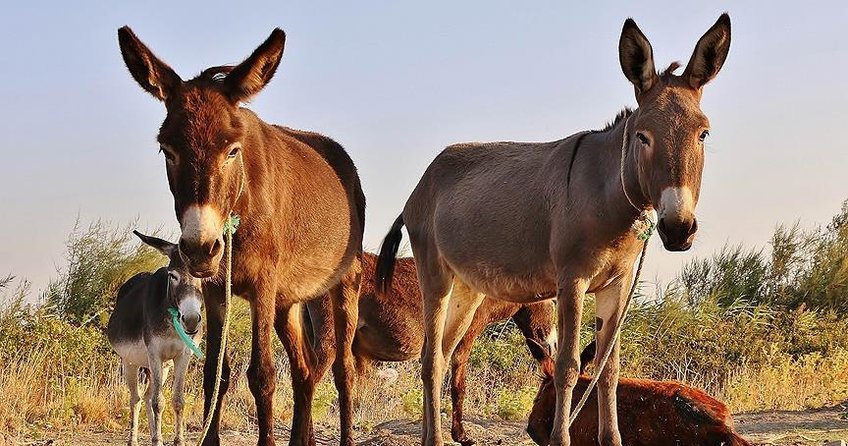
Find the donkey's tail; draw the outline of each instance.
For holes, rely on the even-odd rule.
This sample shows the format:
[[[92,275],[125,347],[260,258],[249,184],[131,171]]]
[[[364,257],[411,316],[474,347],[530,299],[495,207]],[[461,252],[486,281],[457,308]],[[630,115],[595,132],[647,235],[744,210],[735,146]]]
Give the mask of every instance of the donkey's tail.
[[[396,257],[403,235],[401,230],[404,225],[402,214],[397,217],[390,230],[384,238],[378,257],[376,265],[375,283],[375,287],[377,291],[381,296],[386,294],[391,287],[392,279],[395,267]]]

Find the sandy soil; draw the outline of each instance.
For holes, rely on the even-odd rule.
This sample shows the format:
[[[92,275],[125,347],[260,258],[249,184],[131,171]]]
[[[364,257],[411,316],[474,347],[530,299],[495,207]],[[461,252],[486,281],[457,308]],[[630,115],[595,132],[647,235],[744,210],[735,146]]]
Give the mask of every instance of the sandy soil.
[[[794,412],[787,411],[741,414],[736,416],[737,430],[757,445],[794,446],[822,445],[832,441],[848,440],[848,401],[832,408]],[[481,446],[503,445],[518,446],[533,446],[532,442],[524,432],[525,424],[521,422],[509,422],[473,419],[467,421],[467,431],[476,438]],[[377,425],[367,433],[360,433],[356,444],[362,446],[419,446],[420,422],[407,420],[394,420]],[[74,446],[125,445],[125,435],[92,431],[80,433],[64,433],[45,436],[39,439],[14,439],[0,435],[0,446],[13,445],[40,446]],[[256,433],[226,431],[222,433],[222,444],[235,446],[250,446],[256,444]],[[334,429],[316,425],[318,445],[337,445],[338,441]],[[289,434],[285,429],[280,429],[277,434],[278,444],[284,444]],[[140,439],[143,445],[148,437],[142,434]],[[190,445],[196,441],[196,436],[190,436]],[[449,439],[449,433],[445,431],[445,439]]]

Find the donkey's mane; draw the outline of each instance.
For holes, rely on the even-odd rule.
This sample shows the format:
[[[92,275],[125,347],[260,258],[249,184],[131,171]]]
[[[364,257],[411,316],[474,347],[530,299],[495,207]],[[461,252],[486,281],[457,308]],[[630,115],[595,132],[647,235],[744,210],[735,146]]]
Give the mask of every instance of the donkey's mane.
[[[603,129],[599,130],[592,130],[593,133],[605,132],[613,129],[621,122],[627,118],[633,113],[633,109],[629,107],[625,106],[622,110],[620,110],[614,118],[605,125]]]

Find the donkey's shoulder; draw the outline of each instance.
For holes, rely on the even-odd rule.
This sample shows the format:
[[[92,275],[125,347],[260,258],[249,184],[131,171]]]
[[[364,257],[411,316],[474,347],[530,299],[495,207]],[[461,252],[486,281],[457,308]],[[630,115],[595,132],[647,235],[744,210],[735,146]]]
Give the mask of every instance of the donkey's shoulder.
[[[273,125],[284,137],[293,139],[307,145],[324,158],[355,198],[360,215],[361,227],[364,227],[364,219],[365,197],[362,189],[357,170],[354,163],[342,145],[331,138],[316,132],[306,131],[279,125]]]

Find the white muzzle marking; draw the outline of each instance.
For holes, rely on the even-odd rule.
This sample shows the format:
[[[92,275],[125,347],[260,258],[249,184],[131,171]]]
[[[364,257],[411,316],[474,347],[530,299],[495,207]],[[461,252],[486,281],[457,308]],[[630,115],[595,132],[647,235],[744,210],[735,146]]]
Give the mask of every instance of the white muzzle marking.
[[[202,304],[201,297],[193,292],[192,291],[192,296],[187,296],[183,298],[179,301],[178,307],[180,315],[184,316],[193,315],[197,315],[201,314]]]
[[[690,188],[686,187],[668,187],[663,190],[661,196],[659,210],[658,214],[660,219],[664,219],[683,220],[688,218],[694,214],[694,208],[695,208],[693,195]]]
[[[216,240],[221,237],[223,224],[223,219],[219,211],[210,205],[191,205],[184,211],[181,223],[182,239],[200,244],[212,240]]]

